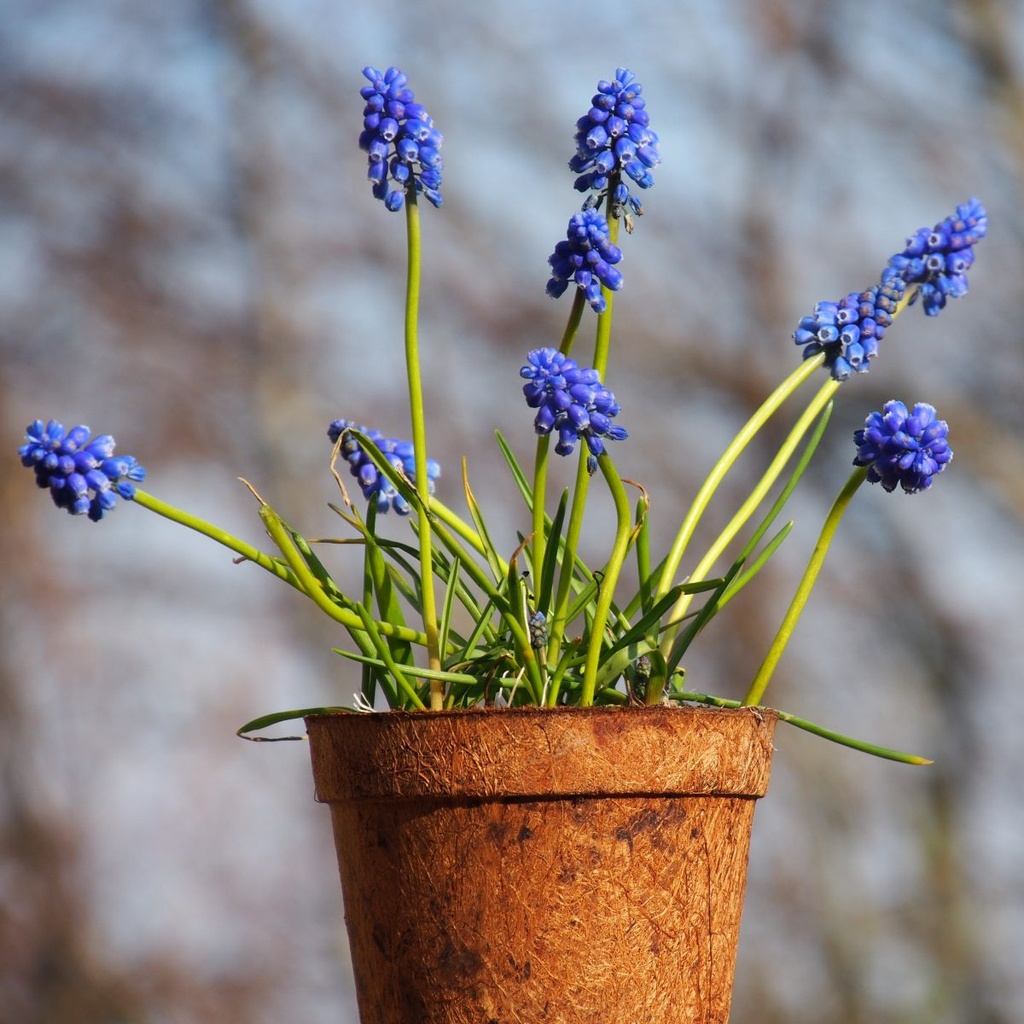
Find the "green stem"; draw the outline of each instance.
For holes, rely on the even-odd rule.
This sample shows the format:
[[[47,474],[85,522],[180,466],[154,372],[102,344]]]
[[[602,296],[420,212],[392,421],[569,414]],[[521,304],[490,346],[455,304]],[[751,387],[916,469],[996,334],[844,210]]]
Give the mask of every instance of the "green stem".
[[[617,527],[614,543],[600,585],[589,640],[579,706],[588,706],[593,704],[601,652],[604,642],[604,630],[614,596],[616,585],[629,548],[629,540],[632,528],[632,511],[627,494],[609,455],[605,452],[598,458],[598,462],[612,495],[616,509]]]
[[[406,214],[408,257],[405,324],[405,350],[415,467],[415,483],[420,505],[418,513],[420,524],[419,538],[421,577],[422,620],[426,639],[428,667],[434,670],[441,669],[436,601],[434,589],[429,489],[428,485],[426,428],[418,343],[418,316],[422,252],[419,213],[415,190],[409,188],[406,197]],[[431,679],[431,710],[440,710],[443,704],[443,685],[439,679]]]
[[[614,292],[602,285],[601,293],[605,301],[605,307],[603,312],[599,314],[596,334],[593,367],[604,382],[608,362],[610,349],[614,296]],[[608,221],[609,231],[609,240],[612,244],[616,244],[618,239],[620,222],[618,218],[611,217]]]
[[[576,480],[562,555],[556,596],[549,625],[550,636],[547,658],[548,665],[557,663],[565,630],[568,625],[567,612],[576,562],[576,554],[582,530],[582,525],[590,477],[587,467],[587,451],[579,452]]]
[[[539,575],[542,570],[546,553],[547,537],[545,517],[546,511],[547,474],[550,452],[550,434],[538,436],[534,465],[532,508],[532,567],[535,574]],[[568,356],[570,352],[581,322],[586,303],[583,290],[576,288],[568,320],[564,330],[559,349],[562,354]]]
[[[868,467],[859,467],[854,470],[836,498],[825,521],[810,560],[772,644],[742,702],[745,705],[757,705],[761,703],[764,692],[798,621],[824,562],[837,528],[853,496],[867,477]]]
[[[670,590],[688,544],[708,504],[729,470],[749,443],[779,407],[803,384],[810,378],[824,360],[824,353],[814,358],[803,361],[768,397],[738,432],[714,466],[701,486],[690,507],[665,561],[656,595],[657,600]]]
[[[569,356],[579,328],[586,305],[585,293],[581,289],[576,288],[567,323],[560,343],[559,350],[563,355]]]
[[[213,540],[249,561],[253,562],[298,590],[304,591],[293,572],[280,560],[256,548],[216,526],[180,509],[163,502],[147,492],[136,488],[133,499],[135,503],[171,521],[184,526]]]
[[[547,471],[550,453],[550,435],[540,435],[537,440],[534,467],[531,513],[532,517],[532,545],[531,565],[538,587],[546,555],[547,540],[546,517],[546,501]]]
[[[694,570],[687,578],[689,582],[703,581],[724,550],[755,511],[788,462],[797,446],[840,386],[840,382],[830,378],[819,390],[795,424],[773,460],[745,501],[705,554]],[[683,594],[668,616],[668,621],[681,622],[693,598],[694,594]],[[666,631],[662,644],[662,650],[667,656],[679,627],[675,627]]]
[[[350,630],[366,631],[362,616],[352,609],[339,606],[328,596],[320,582],[312,573],[299,551],[284,521],[269,505],[264,503],[260,505],[259,513],[268,533],[281,552],[293,576],[294,586],[309,597],[327,615]],[[374,624],[379,633],[425,647],[426,635],[415,630],[377,620]]]
[[[585,508],[590,476],[587,467],[587,453],[581,450],[559,579],[554,612],[550,625],[550,639],[548,651],[548,664],[556,664],[565,629],[568,624],[565,620],[568,606],[574,568]],[[614,293],[602,285],[602,295],[605,300],[605,309],[598,317],[593,365],[599,376],[603,379],[607,366],[611,334]],[[543,525],[544,505],[538,501],[535,484],[534,493],[534,524],[539,521]],[[618,237],[619,221],[614,218],[609,218],[609,239],[613,244]],[[583,292],[578,289],[572,311],[575,315],[578,306],[581,314],[583,307]],[[562,351],[568,353],[569,346],[563,337]]]

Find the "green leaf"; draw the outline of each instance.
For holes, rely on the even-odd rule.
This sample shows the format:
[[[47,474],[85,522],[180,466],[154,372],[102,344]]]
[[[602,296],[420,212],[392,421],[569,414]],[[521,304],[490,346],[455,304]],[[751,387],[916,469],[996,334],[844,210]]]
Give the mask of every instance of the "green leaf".
[[[464,492],[468,508],[478,535],[484,547],[484,554],[495,578],[500,578],[504,570],[503,561],[490,539],[484,519],[469,483],[467,461],[463,457],[462,466],[462,475]]]
[[[510,470],[513,478],[528,508],[532,508],[533,490],[526,476],[520,466],[512,450],[505,440],[500,431],[495,431],[496,440]]]
[[[439,627],[439,648],[443,655],[447,649],[451,626],[452,616],[457,587],[459,568],[462,562],[457,558],[453,558],[450,564],[450,570],[447,575],[447,584]]]
[[[919,766],[933,764],[932,760],[921,756],[902,752],[841,734],[779,709],[760,706],[777,713],[779,720],[838,744],[870,754],[877,757],[901,763]],[[727,699],[707,694],[677,690],[669,690],[669,696],[672,700],[691,702],[726,708],[734,708],[747,707],[740,701]]]
[[[759,553],[756,559],[752,562],[747,570],[735,578],[722,596],[718,604],[719,611],[756,577],[788,536],[795,524],[792,520],[787,522]]]
[[[448,682],[461,683],[473,683],[477,677],[471,674],[454,672],[449,670],[434,670],[423,667],[416,667],[415,672],[416,676],[429,680],[434,679]],[[386,669],[387,665],[380,659],[335,647],[332,651],[345,658],[363,664],[368,664],[381,669]]]
[[[547,614],[551,607],[555,579],[559,556],[564,540],[562,532],[569,499],[569,491],[567,487],[563,492],[555,513],[550,522],[544,556],[544,563],[540,570],[540,576],[536,596],[536,607]],[[538,571],[535,565],[534,572]]]
[[[304,734],[293,736],[269,737],[252,736],[247,734],[284,722],[296,720],[312,715],[330,714],[353,709],[337,707],[314,707],[273,713],[261,716],[245,724],[236,730],[236,735],[249,741],[259,742],[304,741],[308,737]]]

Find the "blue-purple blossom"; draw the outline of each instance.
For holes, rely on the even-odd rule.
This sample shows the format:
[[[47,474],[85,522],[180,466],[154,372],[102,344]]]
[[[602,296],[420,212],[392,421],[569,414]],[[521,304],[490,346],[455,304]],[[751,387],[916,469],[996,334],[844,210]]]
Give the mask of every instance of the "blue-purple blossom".
[[[953,452],[947,441],[948,426],[945,421],[937,419],[935,407],[925,403],[917,403],[909,413],[905,403],[891,399],[880,412],[872,412],[865,421],[865,427],[854,432],[854,440],[858,450],[853,465],[868,467],[867,481],[880,484],[890,493],[900,485],[907,494],[930,488],[934,478],[952,460]]]
[[[660,161],[659,137],[650,127],[641,86],[632,71],[621,67],[616,69],[614,81],[599,81],[590,110],[577,121],[575,137],[577,152],[569,162],[570,169],[579,175],[575,183],[576,190],[606,194],[614,180],[615,190],[608,201],[613,214],[624,205],[639,215],[643,212],[639,199],[632,195],[622,176],[628,177],[641,189],[650,188],[654,183],[651,171]]]
[[[358,145],[369,154],[368,178],[373,182],[373,193],[391,211],[401,210],[410,184],[417,195],[423,195],[436,207],[442,206],[441,183],[442,161],[440,151],[443,139],[423,106],[415,101],[413,91],[407,87],[408,78],[398,67],[390,67],[383,73],[368,65],[362,72],[371,84],[360,89],[365,102],[363,126]]]
[[[545,648],[549,641],[549,634],[545,614],[540,611],[536,611],[530,616],[528,624],[531,646],[535,649],[539,650]]]
[[[592,474],[596,468],[596,460],[604,451],[604,440],[622,440],[628,436],[625,429],[612,423],[620,408],[611,391],[604,387],[596,370],[589,368],[580,368],[575,361],[553,348],[547,347],[529,352],[527,365],[521,367],[520,376],[528,380],[523,389],[528,407],[538,409],[534,422],[536,432],[541,435],[557,433],[556,453],[564,456],[572,453],[577,442],[582,438],[589,448],[588,468]]]
[[[391,509],[403,516],[410,514],[411,507],[385,475],[380,472],[351,432],[355,430],[370,438],[395,470],[404,475],[415,485],[416,475],[414,448],[412,442],[386,438],[377,430],[372,430],[348,420],[340,419],[329,424],[327,434],[334,444],[344,435],[339,451],[349,464],[352,476],[356,478],[365,498],[375,503],[378,512],[385,513]],[[441,473],[441,466],[436,460],[427,459],[428,492],[434,494],[434,483]]]
[[[793,335],[796,344],[804,347],[804,359],[825,352],[824,364],[836,381],[845,381],[852,372],[867,373],[871,359],[877,352],[879,341],[883,338],[906,287],[900,278],[892,277],[861,293],[850,293],[837,302],[822,302],[817,304],[813,314],[802,319]]]
[[[586,209],[571,217],[567,230],[567,238],[558,242],[548,261],[553,273],[546,286],[547,293],[556,298],[563,294],[572,281],[582,290],[591,306],[599,313],[604,311],[606,304],[601,291],[602,284],[613,291],[620,289],[623,282],[622,274],[614,265],[622,260],[622,251],[609,240],[609,228],[605,217],[595,209]]]
[[[987,231],[987,213],[978,199],[973,198],[956,208],[956,213],[935,225],[933,229],[921,228],[908,238],[905,249],[891,258],[882,280],[898,277],[911,289],[911,305],[920,295],[924,312],[933,317],[943,309],[948,299],[962,297],[968,290],[967,274],[975,258],[973,246],[984,237]]]
[[[88,426],[78,425],[66,431],[61,423],[51,419],[45,424],[40,420],[34,421],[26,430],[26,443],[17,449],[23,466],[34,469],[37,485],[48,489],[56,506],[75,515],[87,514],[91,520],[98,521],[115,506],[118,496],[130,501],[135,493],[134,483],[144,479],[147,471],[131,456],[115,454],[115,439],[110,435],[100,435],[91,439]]]

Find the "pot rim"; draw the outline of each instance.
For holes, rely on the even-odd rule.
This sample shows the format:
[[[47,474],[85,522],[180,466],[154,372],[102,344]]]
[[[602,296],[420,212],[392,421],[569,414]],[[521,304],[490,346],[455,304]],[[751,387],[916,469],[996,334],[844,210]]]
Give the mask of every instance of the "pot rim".
[[[761,797],[767,792],[776,714],[769,709],[658,705],[650,707],[472,708],[437,711],[342,712],[307,716],[317,800],[326,803],[363,799],[541,799],[636,795]]]

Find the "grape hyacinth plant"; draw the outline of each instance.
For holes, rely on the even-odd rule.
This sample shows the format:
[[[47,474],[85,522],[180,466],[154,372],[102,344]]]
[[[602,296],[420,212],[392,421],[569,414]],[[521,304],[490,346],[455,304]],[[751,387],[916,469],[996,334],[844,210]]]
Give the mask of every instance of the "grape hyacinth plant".
[[[713,696],[688,688],[687,651],[712,619],[752,582],[784,542],[794,524],[776,524],[822,438],[838,388],[871,369],[895,320],[918,300],[929,318],[966,293],[976,246],[987,234],[986,212],[974,198],[932,228],[916,230],[867,287],[815,305],[792,334],[802,358],[736,434],[699,488],[665,554],[652,555],[647,490],[619,473],[613,458],[629,461],[628,437],[609,380],[614,295],[623,288],[620,225],[631,233],[643,209],[635,190],[650,190],[661,155],[638,80],[626,67],[600,83],[576,129],[572,185],[586,196],[550,257],[549,296],[573,295],[566,328],[557,344],[542,338],[526,353],[519,377],[536,438],[529,464],[500,433],[496,442],[523,502],[521,525],[514,538],[494,538],[463,468],[462,513],[453,508],[451,490],[439,497],[440,463],[429,457],[417,328],[421,259],[420,197],[441,208],[442,136],[398,68],[366,68],[361,148],[367,153],[371,192],[390,212],[405,212],[407,244],[404,347],[411,439],[398,440],[348,419],[336,419],[327,430],[334,450],[329,464],[343,499],[335,511],[362,558],[362,585],[356,593],[343,592],[330,573],[327,542],[310,541],[254,492],[269,543],[261,549],[140,489],[146,471],[131,456],[116,456],[113,438],[50,420],[31,423],[18,455],[60,509],[99,521],[122,499],[198,531],[287,583],[347,631],[350,643],[337,653],[361,666],[357,706],[433,710],[489,704],[557,706],[624,705],[695,702],[728,707],[763,706],[765,691],[814,585],[844,512],[864,481],[911,495],[928,490],[953,459],[946,424],[931,405],[890,400],[854,433],[853,471],[826,516],[808,565],[759,670],[743,697]],[[762,475],[705,552],[690,551],[696,528],[738,457],[792,397],[809,392]],[[615,508],[615,527],[601,564],[588,565],[580,555],[589,488],[606,486]],[[902,762],[925,763],[923,759],[846,737],[781,711],[781,719],[841,743]],[[555,498],[547,493],[552,456],[575,460],[574,485]],[[410,520],[410,536],[400,542],[384,536],[385,516],[391,511]],[[247,733],[322,708],[269,714],[241,728]],[[587,309],[593,309],[593,347],[580,356]],[[355,480],[363,501],[350,495],[345,480]]]

